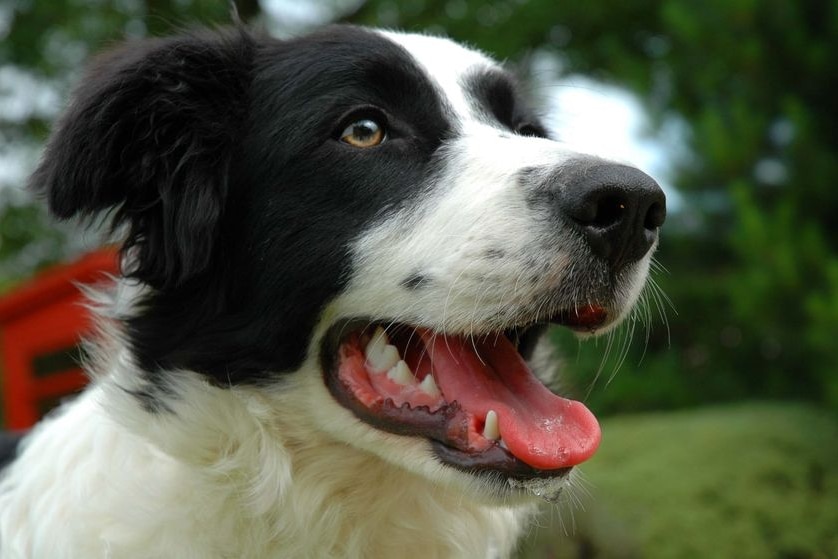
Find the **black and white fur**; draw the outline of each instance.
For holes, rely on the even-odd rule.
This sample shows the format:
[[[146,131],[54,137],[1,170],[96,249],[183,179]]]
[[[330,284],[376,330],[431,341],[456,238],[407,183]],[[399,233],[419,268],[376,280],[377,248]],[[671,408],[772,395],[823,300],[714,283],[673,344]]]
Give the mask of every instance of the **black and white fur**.
[[[340,320],[362,317],[421,325],[448,332],[490,332],[535,319],[551,304],[600,298],[615,312],[604,331],[628,313],[644,285],[652,250],[617,272],[590,251],[582,236],[553,215],[551,178],[571,164],[595,161],[549,139],[508,74],[486,56],[441,38],[335,26],[295,40],[274,40],[238,29],[132,42],[95,60],[57,126],[31,183],[59,217],[107,215],[123,239],[123,276],[111,293],[94,295],[102,326],[87,367],[93,383],[82,395],[39,424],[0,480],[0,556],[6,559],[357,557],[509,557],[535,506],[530,495],[497,478],[473,475],[440,463],[422,438],[393,435],[373,428],[336,403],[324,384],[320,352],[324,333]],[[359,149],[338,141],[336,134],[355,118],[386,119],[387,141],[372,149]]]

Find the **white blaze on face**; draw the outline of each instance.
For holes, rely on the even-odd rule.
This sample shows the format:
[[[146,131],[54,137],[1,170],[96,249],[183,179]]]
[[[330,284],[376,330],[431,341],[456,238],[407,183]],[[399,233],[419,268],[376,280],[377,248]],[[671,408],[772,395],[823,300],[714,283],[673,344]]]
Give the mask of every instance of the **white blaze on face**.
[[[386,31],[382,33],[391,40],[403,46],[410,54],[419,66],[424,69],[431,81],[437,84],[449,108],[453,111],[452,115],[459,119],[473,115],[475,107],[465,94],[463,78],[483,69],[497,68],[497,64],[480,52],[466,48],[450,40],[433,36]]]

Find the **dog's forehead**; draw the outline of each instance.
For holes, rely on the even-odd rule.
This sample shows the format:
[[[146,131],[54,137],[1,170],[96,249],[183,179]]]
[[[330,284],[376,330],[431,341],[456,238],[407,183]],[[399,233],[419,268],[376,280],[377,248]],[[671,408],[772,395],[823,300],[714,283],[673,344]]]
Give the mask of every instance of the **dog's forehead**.
[[[467,47],[448,39],[434,36],[393,31],[377,31],[390,40],[403,47],[437,87],[451,109],[461,117],[475,115],[480,112],[475,95],[470,86],[472,78],[486,73],[499,71],[500,67],[496,62],[481,52]]]

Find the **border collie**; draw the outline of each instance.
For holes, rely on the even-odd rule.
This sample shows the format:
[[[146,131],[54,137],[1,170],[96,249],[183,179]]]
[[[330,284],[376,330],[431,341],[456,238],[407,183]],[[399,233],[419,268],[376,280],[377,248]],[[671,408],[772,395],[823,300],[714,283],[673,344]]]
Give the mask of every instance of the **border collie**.
[[[92,385],[33,429],[0,481],[0,554],[5,559],[363,557],[508,557],[540,497],[556,499],[574,468],[593,454],[601,438],[596,418],[581,404],[553,394],[543,334],[552,323],[589,335],[607,331],[628,314],[643,288],[665,213],[665,199],[657,184],[638,169],[577,152],[550,138],[509,73],[483,54],[438,37],[332,26],[301,38],[278,40],[237,29],[136,41],[105,54],[93,63],[52,135],[31,182],[57,216],[107,219],[121,239],[122,275],[108,295],[94,294],[91,304],[103,318],[87,363]]]

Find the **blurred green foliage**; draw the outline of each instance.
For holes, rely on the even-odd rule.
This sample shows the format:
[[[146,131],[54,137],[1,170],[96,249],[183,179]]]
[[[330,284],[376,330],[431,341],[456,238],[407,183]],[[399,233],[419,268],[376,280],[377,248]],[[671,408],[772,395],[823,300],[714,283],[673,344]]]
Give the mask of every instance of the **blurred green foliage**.
[[[838,405],[838,376],[832,371],[838,361],[838,222],[830,217],[838,207],[838,107],[834,55],[838,50],[838,2],[831,0],[713,0],[699,4],[686,0],[563,2],[552,0],[372,0],[358,4],[328,0],[311,3],[329,7],[344,21],[442,33],[476,45],[502,59],[525,62],[534,52],[556,57],[566,72],[584,73],[604,83],[620,84],[638,95],[658,126],[675,116],[686,121],[689,156],[680,158],[672,179],[685,201],[665,227],[657,260],[668,270],[655,277],[678,311],[667,307],[668,323],[636,324],[633,342],[623,351],[623,333],[615,334],[608,359],[601,358],[608,340],[580,344],[561,332],[556,335],[566,350],[568,371],[580,395],[587,394],[595,371],[602,369],[587,401],[599,412],[668,408],[753,397],[802,398]],[[213,0],[7,0],[0,11],[0,67],[12,67],[63,97],[84,58],[121,37],[162,33],[190,23],[230,21],[227,3]],[[28,272],[35,266],[21,265],[19,254],[40,243],[39,263],[52,261],[67,248],[61,236],[51,236],[41,217],[18,204],[6,205],[0,235],[0,285]],[[57,108],[20,116],[0,113],[0,152],[12,145],[39,145]],[[264,18],[257,0],[238,0],[243,19]],[[9,233],[7,224],[31,214],[32,226]]]

